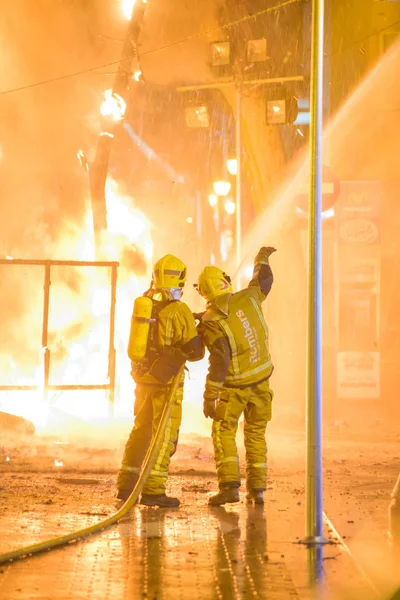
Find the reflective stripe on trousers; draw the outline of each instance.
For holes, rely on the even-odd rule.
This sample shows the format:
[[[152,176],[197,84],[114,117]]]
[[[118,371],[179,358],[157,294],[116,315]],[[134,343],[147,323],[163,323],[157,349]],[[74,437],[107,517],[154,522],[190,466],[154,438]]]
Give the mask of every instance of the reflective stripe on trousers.
[[[244,440],[246,451],[246,477],[248,489],[266,489],[267,464],[266,459],[267,449],[265,437],[267,423],[271,418],[272,400],[273,394],[269,387],[269,381],[265,380],[258,385],[243,389],[233,388],[223,388],[216,406],[216,418],[213,422],[212,433],[218,480],[221,487],[227,483],[240,482],[240,472],[236,444],[235,440],[240,416],[244,413]]]
[[[137,384],[135,392],[135,423],[125,447],[124,455],[118,476],[117,488],[132,490],[136,482],[145,456],[150,444],[152,436],[157,430],[169,391],[169,386],[158,386]],[[181,406],[183,394],[183,386],[178,388],[175,400],[156,461],[143,489],[143,493],[150,494],[165,494],[165,486],[168,475],[168,468],[171,457],[175,451],[178,438],[181,419]]]

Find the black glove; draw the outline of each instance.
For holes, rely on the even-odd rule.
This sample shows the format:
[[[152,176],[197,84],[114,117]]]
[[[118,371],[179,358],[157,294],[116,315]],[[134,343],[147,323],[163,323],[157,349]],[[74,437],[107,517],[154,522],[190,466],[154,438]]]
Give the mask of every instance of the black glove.
[[[179,360],[180,359],[186,359],[186,356],[180,347],[174,346],[165,345],[162,349],[162,354],[163,356],[173,360],[175,359]]]
[[[154,377],[164,385],[168,383],[172,377],[176,376],[180,368],[185,364],[187,357],[179,347],[164,346],[161,354],[153,364],[149,372]]]
[[[194,319],[200,322],[201,322],[202,318],[205,313],[204,311],[200,313],[193,313],[193,315]]]
[[[203,413],[206,418],[211,417],[209,418],[214,419],[216,416],[216,399],[212,399],[206,398],[208,399],[204,399],[203,406]]]

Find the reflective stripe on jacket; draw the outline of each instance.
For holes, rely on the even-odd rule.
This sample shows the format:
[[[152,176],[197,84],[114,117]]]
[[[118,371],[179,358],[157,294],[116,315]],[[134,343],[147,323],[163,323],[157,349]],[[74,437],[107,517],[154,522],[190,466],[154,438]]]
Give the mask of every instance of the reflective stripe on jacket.
[[[227,339],[230,349],[230,360],[224,383],[233,386],[243,386],[250,385],[269,377],[273,369],[268,347],[268,329],[262,311],[261,302],[266,298],[259,286],[251,286],[236,293],[223,295],[216,298],[205,314],[202,321],[202,333],[207,347],[211,348],[215,341],[223,334]]]

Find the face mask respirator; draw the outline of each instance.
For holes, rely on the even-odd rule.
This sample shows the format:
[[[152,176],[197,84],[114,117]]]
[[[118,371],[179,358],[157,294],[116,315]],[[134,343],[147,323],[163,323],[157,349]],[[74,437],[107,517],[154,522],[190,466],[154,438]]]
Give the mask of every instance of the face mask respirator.
[[[183,289],[181,288],[170,288],[169,291],[170,296],[172,300],[180,300],[183,294]]]

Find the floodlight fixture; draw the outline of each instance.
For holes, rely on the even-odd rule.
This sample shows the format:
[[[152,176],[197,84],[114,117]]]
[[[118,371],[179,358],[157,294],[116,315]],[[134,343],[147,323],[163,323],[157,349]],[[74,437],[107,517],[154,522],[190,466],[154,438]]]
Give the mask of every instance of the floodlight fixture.
[[[249,63],[262,62],[268,60],[267,51],[267,40],[264,38],[260,38],[262,39],[250,40],[247,41],[247,62]]]
[[[211,62],[212,66],[217,67],[229,65],[231,61],[231,47],[230,42],[222,41],[224,42],[215,42],[211,44]]]
[[[266,116],[268,125],[280,125],[293,123],[296,119],[298,114],[298,107],[296,99],[292,96],[289,96],[285,98],[267,100],[267,107]]]
[[[237,160],[236,158],[232,158],[227,160],[227,167],[228,171],[231,175],[236,176],[237,174]]]

